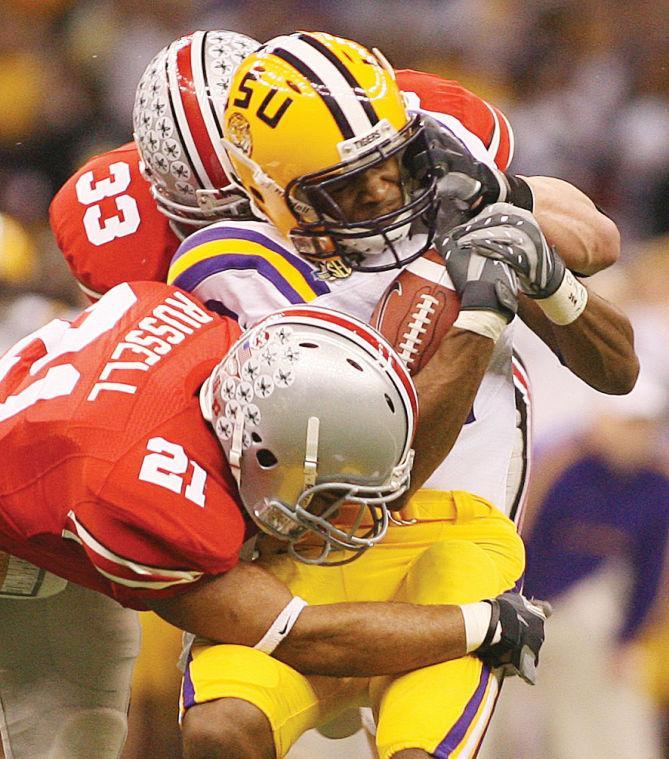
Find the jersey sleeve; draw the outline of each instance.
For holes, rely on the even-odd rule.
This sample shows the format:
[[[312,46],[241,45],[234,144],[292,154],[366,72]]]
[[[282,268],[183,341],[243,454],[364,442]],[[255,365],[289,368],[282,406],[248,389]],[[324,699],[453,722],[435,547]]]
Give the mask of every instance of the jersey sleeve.
[[[141,175],[139,154],[133,142],[124,146],[92,158],[67,181],[54,197],[49,209],[50,223],[58,245],[79,285],[90,300],[96,300],[105,292],[120,282],[144,280],[165,281],[170,260],[180,242],[169,226],[168,219],[159,212],[150,191],[149,183]]]
[[[317,278],[313,266],[289,249],[271,225],[258,222],[223,222],[198,231],[183,241],[172,261],[168,274],[168,282],[192,293],[210,309],[238,320],[241,327],[246,328],[265,316],[270,311],[292,304],[309,302],[331,291],[326,282]]]
[[[514,139],[510,123],[502,111],[454,81],[444,79],[435,75],[411,70],[398,70],[397,75],[398,86],[409,96],[410,107],[411,100],[415,98],[414,107],[435,115],[444,115],[457,121],[468,134],[480,140],[488,155],[501,170],[507,169],[513,157]]]
[[[79,503],[68,512],[64,536],[78,542],[86,553],[88,560],[111,585],[114,597],[122,604],[139,608],[143,606],[140,600],[172,596],[188,590],[201,579],[221,574],[233,568],[237,563],[247,526],[234,494],[236,489],[230,475],[224,472],[219,445],[203,421],[177,417],[164,429],[154,430],[141,439],[115,466],[97,498]]]

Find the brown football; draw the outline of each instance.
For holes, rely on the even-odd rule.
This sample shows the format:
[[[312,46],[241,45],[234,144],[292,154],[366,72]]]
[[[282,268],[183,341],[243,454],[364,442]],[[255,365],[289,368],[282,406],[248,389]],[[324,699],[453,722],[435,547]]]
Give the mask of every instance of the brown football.
[[[435,250],[431,249],[403,269],[384,292],[372,314],[371,324],[379,330],[393,346],[405,362],[411,374],[416,374],[432,356],[459,313],[460,301],[441,257]]]

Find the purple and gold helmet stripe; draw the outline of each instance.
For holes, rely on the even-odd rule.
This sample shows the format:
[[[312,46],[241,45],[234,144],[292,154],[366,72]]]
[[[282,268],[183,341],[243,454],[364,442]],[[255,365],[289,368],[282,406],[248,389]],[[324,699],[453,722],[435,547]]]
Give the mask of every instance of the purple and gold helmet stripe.
[[[327,47],[307,34],[283,36],[276,38],[266,52],[284,60],[311,83],[316,94],[322,99],[336,123],[344,139],[349,139],[360,134],[366,134],[379,120],[378,116],[366,96],[361,96],[365,91],[346,68],[338,60],[335,66],[336,56],[324,54],[323,49]]]

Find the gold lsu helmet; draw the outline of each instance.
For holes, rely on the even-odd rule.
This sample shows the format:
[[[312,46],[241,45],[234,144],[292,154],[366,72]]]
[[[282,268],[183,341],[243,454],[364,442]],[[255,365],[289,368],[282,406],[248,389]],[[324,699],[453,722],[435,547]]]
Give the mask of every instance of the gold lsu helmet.
[[[437,208],[436,173],[430,158],[422,118],[408,114],[392,68],[378,51],[370,51],[358,43],[323,33],[298,32],[272,39],[241,62],[232,82],[223,120],[224,141],[238,182],[244,187],[259,215],[271,221],[307,259],[323,261],[340,256],[352,267],[367,272],[397,267],[420,255],[427,245],[403,259],[394,245],[406,237],[414,221],[420,218],[429,230]],[[402,187],[402,207],[364,221],[349,219],[333,195],[373,166],[378,166],[395,157],[399,164]],[[385,263],[370,264],[374,255],[391,253],[376,259]]]

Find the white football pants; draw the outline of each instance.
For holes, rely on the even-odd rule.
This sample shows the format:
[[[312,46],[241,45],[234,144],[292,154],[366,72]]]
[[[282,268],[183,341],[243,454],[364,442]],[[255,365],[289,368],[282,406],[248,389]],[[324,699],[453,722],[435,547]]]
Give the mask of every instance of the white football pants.
[[[118,759],[127,735],[127,714],[133,665],[140,648],[140,629],[137,613],[98,593],[69,583],[62,591],[49,597],[27,600],[0,599],[0,730],[5,759]]]

